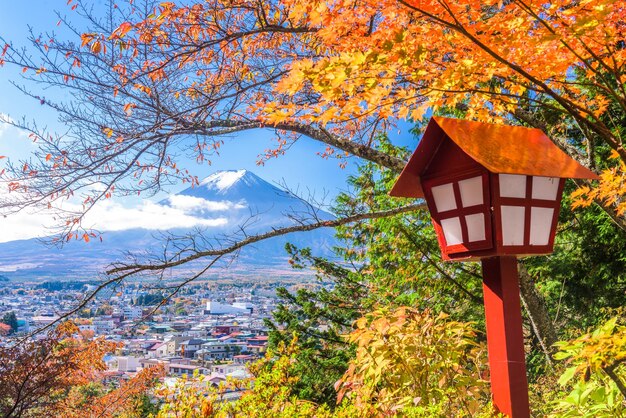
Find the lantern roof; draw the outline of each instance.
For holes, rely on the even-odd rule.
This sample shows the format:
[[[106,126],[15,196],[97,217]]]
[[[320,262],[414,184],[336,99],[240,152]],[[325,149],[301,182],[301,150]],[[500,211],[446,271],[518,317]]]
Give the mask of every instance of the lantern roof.
[[[428,167],[446,137],[453,141],[463,152],[492,173],[515,174],[563,178],[577,178],[598,179],[597,175],[574,160],[553,143],[540,129],[463,120],[436,116],[432,117],[418,146],[400,175],[390,193],[392,196],[417,198],[424,197],[420,177]]]

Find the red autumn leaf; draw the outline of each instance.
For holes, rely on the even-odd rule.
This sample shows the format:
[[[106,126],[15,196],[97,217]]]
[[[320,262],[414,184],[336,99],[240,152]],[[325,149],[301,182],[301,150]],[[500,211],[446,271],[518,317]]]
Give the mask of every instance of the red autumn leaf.
[[[137,105],[133,103],[127,103],[124,107],[123,109],[127,116],[131,116],[134,108],[138,106]]]
[[[125,36],[129,31],[133,29],[133,25],[132,24],[128,22],[124,22],[115,30],[112,36],[113,37],[121,38]]]
[[[91,46],[91,48],[90,48],[93,53],[97,54],[102,50],[102,46],[100,41],[95,41]]]
[[[91,33],[86,33],[81,35],[81,47],[83,47],[87,45],[92,42],[95,37],[95,34]]]

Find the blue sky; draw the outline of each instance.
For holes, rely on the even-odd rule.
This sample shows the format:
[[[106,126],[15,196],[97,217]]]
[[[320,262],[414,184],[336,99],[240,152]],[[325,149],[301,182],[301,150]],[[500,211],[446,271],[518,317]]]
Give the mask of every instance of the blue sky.
[[[347,176],[355,172],[357,158],[350,159],[347,168],[341,169],[337,160],[320,158],[317,154],[325,149],[324,145],[305,138],[299,141],[284,156],[267,161],[264,166],[257,166],[258,155],[271,146],[272,133],[267,131],[255,131],[243,133],[231,140],[227,140],[218,157],[213,160],[211,166],[199,165],[191,161],[183,162],[197,177],[204,178],[216,170],[237,169],[248,169],[268,181],[275,183],[284,182],[292,188],[315,191],[318,196],[325,192],[330,196],[334,196],[341,190],[346,188],[345,183]],[[0,18],[0,36],[12,41],[16,45],[27,45],[28,25],[37,33],[55,31],[62,37],[70,36],[62,27],[58,27],[55,10],[68,15],[72,13],[64,0],[32,0],[24,1],[3,2]],[[39,125],[46,125],[53,130],[57,127],[55,115],[47,108],[21,94],[15,87],[10,84],[9,80],[20,82],[21,69],[10,66],[0,67],[0,113],[18,119],[24,117],[28,120],[36,119]],[[0,154],[13,158],[26,158],[34,146],[26,135],[13,128],[0,124]],[[393,139],[406,145],[416,144],[408,130],[408,124],[401,124],[400,129],[390,133]],[[172,188],[171,192],[176,192],[186,187],[182,184]],[[137,202],[118,202],[123,205]]]

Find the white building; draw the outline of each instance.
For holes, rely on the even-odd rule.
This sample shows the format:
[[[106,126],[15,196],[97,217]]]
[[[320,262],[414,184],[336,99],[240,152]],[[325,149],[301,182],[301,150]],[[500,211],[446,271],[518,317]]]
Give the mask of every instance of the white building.
[[[161,358],[167,356],[168,352],[168,346],[166,342],[158,342],[153,344],[145,350],[147,351],[146,352],[147,358]]]
[[[247,371],[247,367],[244,365],[238,364],[234,364],[213,365],[211,368],[211,372],[226,375],[237,374],[234,372]]]
[[[232,304],[233,307],[245,310],[247,310],[250,314],[253,313],[254,309],[254,304],[253,304],[250,302],[236,302]]]
[[[249,303],[245,302],[237,302],[232,305],[224,304],[217,302],[213,301],[209,301],[206,305],[205,314],[215,315],[234,314],[236,315],[241,314],[251,314],[253,310],[253,305]]]
[[[168,375],[179,376],[187,375],[189,376],[193,375],[196,370],[198,374],[206,375],[210,372],[208,369],[200,366],[187,364],[170,363],[167,368]]]
[[[102,334],[110,333],[111,332],[116,328],[115,321],[111,319],[93,319],[92,323],[95,327],[97,333]]]
[[[125,372],[135,372],[140,365],[140,362],[138,358],[130,356],[116,356],[106,362],[109,370]]]
[[[242,352],[246,351],[247,343],[243,341],[220,341],[220,339],[213,339],[203,344],[200,350],[196,351],[195,356],[197,358],[206,361],[230,359]]]
[[[35,316],[31,318],[30,319],[30,325],[35,328],[39,328],[45,326],[46,326],[59,319],[59,317],[57,316]]]
[[[123,314],[125,319],[130,320],[136,320],[141,318],[143,313],[143,309],[141,307],[135,306],[124,306],[123,310],[122,311]]]

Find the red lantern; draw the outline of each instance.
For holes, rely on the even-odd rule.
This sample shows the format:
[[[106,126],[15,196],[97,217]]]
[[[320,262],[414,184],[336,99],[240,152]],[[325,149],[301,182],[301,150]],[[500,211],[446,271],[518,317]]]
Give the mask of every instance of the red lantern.
[[[598,179],[597,175],[575,161],[562,151],[540,130],[521,127],[481,123],[434,116],[429,123],[422,139],[391,191],[391,196],[421,198],[426,200],[444,260],[482,261],[488,345],[494,403],[499,411],[513,417],[529,417],[528,393],[524,359],[521,311],[520,307],[516,257],[552,253],[564,182],[566,178],[581,178]]]
[[[515,174],[494,174],[483,170],[464,174],[454,177],[436,177],[423,180],[424,192],[432,217],[444,258],[449,260],[467,258],[482,258],[489,255],[502,254],[528,255],[535,254],[547,254],[552,252],[564,180],[557,177],[531,176]]]

